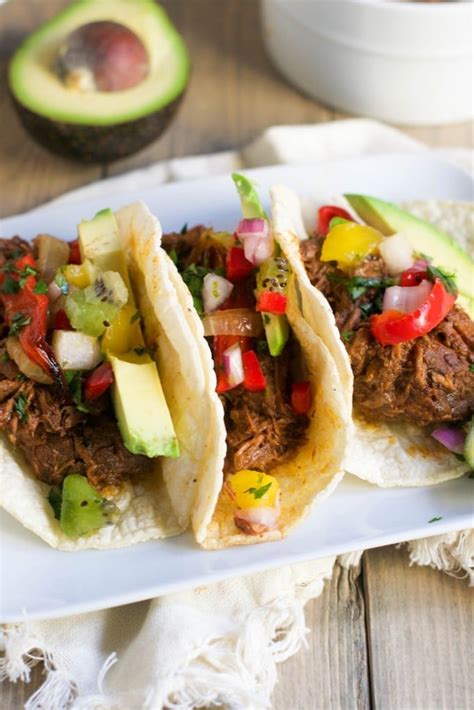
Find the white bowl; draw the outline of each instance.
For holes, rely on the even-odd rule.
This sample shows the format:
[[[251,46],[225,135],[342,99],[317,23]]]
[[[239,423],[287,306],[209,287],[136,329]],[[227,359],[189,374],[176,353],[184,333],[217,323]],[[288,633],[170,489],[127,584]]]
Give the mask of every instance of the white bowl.
[[[261,7],[264,39],[268,52],[281,73],[305,92],[336,108],[352,113],[369,116],[401,124],[437,125],[471,120],[474,115],[473,90],[473,40],[472,35],[473,3],[464,1],[433,3],[386,0],[262,0]]]

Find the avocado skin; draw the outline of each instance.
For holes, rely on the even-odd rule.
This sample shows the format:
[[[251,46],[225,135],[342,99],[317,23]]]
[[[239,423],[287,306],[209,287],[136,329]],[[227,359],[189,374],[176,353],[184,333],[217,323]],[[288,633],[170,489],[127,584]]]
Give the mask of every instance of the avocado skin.
[[[120,123],[113,125],[99,126],[59,122],[39,115],[31,111],[18,102],[10,91],[10,95],[17,113],[23,126],[33,139],[42,147],[71,160],[87,164],[111,162],[129,156],[153,142],[165,131],[174,116],[185,93],[184,90],[174,101],[156,112],[132,121]]]

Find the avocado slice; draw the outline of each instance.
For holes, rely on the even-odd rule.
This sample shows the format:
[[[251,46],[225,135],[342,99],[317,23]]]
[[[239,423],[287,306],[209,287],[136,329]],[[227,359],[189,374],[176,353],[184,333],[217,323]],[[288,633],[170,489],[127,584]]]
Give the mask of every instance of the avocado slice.
[[[356,212],[367,224],[377,229],[385,235],[389,235],[403,231],[416,251],[431,258],[434,266],[439,267],[454,273],[459,295],[459,302],[473,318],[474,308],[474,263],[470,257],[452,237],[438,229],[433,225],[403,210],[394,204],[386,202],[374,197],[347,193],[345,197]]]
[[[137,336],[138,346],[128,353],[120,354],[106,353],[114,371],[114,383],[112,387],[112,397],[120,431],[125,445],[132,453],[155,457],[160,455],[174,457],[179,456],[179,448],[169,410],[163,392],[156,364],[148,355],[142,333],[140,328]],[[119,239],[117,222],[111,209],[101,210],[92,220],[83,220],[78,227],[81,256],[91,262],[96,267],[118,272],[128,287],[129,298],[127,308],[131,306],[136,310],[136,303],[130,283],[125,255]],[[136,321],[129,326],[136,328]]]
[[[244,175],[234,172],[232,174],[232,178],[237,188],[240,197],[243,216],[248,219],[255,218],[262,218],[267,219],[267,216],[261,204],[260,199],[256,191],[253,183]]]
[[[112,366],[114,375],[113,398],[115,411],[123,441],[127,449],[135,454],[142,454],[149,457],[163,456],[172,457],[179,457],[179,448],[170,414],[165,398],[155,362],[149,356],[132,353],[119,356],[109,355],[108,358]]]
[[[14,54],[9,67],[9,87],[14,104],[22,123],[36,141],[53,152],[87,163],[115,160],[135,152],[155,139],[164,131],[175,112],[188,82],[190,69],[188,55],[183,39],[172,24],[163,8],[152,0],[76,0],[29,36]],[[140,83],[126,90],[114,91],[85,91],[67,86],[55,70],[60,50],[72,32],[91,22],[113,21],[130,29],[141,41],[147,52],[150,68],[147,76]]]

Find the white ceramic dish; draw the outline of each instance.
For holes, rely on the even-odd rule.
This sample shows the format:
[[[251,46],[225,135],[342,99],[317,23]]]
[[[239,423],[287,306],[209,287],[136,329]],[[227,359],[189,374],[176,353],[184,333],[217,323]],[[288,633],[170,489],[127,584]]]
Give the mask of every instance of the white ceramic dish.
[[[386,0],[262,0],[262,19],[264,40],[270,56],[282,74],[306,92],[330,105],[348,112],[402,124],[417,124],[434,125],[470,120],[474,114],[473,91],[473,43],[472,39],[473,3],[464,1],[433,3]]]
[[[13,622],[28,618],[50,618],[128,603],[177,590],[285,564],[462,529],[471,526],[473,521],[472,493],[474,482],[466,477],[430,488],[380,489],[348,476],[336,492],[283,542],[211,552],[200,551],[189,534],[163,541],[142,544],[120,550],[67,553],[53,550],[4,512],[0,510],[0,622]],[[263,196],[274,183],[285,183],[305,195],[318,193],[322,200],[348,190],[369,193],[393,200],[416,199],[447,199],[470,200],[473,182],[465,172],[430,157],[416,156],[381,156],[309,166],[281,166],[247,171],[258,182]],[[71,239],[79,220],[106,206],[114,208],[139,198],[144,199],[160,218],[165,230],[180,229],[183,223],[206,223],[218,228],[232,228],[239,216],[239,206],[233,185],[228,175],[198,181],[177,183],[125,194],[117,188],[105,205],[102,199],[76,200],[53,207],[46,206],[0,222],[0,233],[6,237],[17,233],[30,239],[40,230]],[[442,519],[430,523],[434,516]]]

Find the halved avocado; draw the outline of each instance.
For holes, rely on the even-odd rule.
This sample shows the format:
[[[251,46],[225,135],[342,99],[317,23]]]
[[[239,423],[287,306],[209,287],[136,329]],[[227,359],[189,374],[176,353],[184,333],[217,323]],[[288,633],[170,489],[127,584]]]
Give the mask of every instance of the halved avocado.
[[[53,152],[88,163],[114,160],[133,153],[154,140],[164,131],[177,107],[189,79],[189,59],[183,40],[172,24],[164,10],[152,0],[77,0],[63,11],[30,35],[13,56],[9,69],[9,86],[16,109],[24,126],[36,141]],[[108,21],[124,26],[133,32],[144,46],[148,56],[149,68],[147,76],[139,83],[124,90],[81,90],[67,86],[57,69],[59,56],[72,32],[87,24]]]

